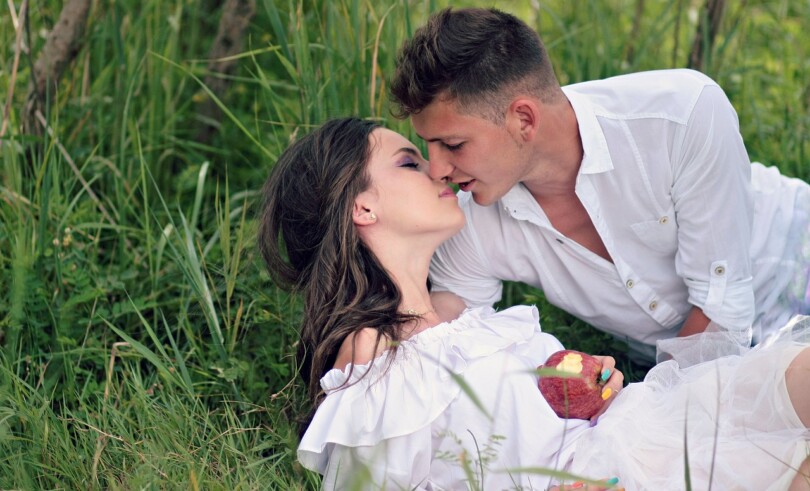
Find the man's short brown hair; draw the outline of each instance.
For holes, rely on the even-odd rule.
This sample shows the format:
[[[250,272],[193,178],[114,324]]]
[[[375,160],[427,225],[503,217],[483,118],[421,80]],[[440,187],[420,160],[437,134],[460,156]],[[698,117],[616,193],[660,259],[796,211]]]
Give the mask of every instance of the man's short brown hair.
[[[420,112],[438,96],[454,100],[462,111],[480,113],[491,120],[502,121],[509,98],[519,92],[533,95],[546,102],[557,100],[562,94],[548,56],[539,35],[526,24],[512,15],[495,9],[470,8],[455,10],[447,8],[430,17],[427,23],[416,31],[411,39],[404,42],[398,55],[396,71],[391,86],[391,93],[395,117],[406,117]]]

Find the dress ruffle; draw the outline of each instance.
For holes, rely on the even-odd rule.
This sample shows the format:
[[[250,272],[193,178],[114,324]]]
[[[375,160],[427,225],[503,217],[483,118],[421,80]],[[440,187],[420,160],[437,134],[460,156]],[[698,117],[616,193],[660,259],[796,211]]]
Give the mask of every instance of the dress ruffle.
[[[517,306],[497,313],[493,308],[468,309],[458,319],[437,325],[401,342],[391,360],[387,351],[365,365],[329,370],[320,381],[327,395],[299,445],[298,458],[304,466],[322,472],[328,462],[327,445],[334,444],[349,447],[372,446],[389,439],[417,432],[434,422],[458,396],[463,388],[451,378],[463,374],[468,365],[478,360],[530,340],[538,330],[539,314],[534,306]]]

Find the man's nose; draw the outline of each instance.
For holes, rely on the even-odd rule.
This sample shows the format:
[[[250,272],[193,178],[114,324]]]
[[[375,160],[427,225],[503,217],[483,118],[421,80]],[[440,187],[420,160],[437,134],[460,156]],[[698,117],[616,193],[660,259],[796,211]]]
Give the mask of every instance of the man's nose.
[[[428,172],[430,177],[435,180],[448,179],[454,168],[447,157],[447,155],[435,148],[428,148],[429,160],[429,165]]]

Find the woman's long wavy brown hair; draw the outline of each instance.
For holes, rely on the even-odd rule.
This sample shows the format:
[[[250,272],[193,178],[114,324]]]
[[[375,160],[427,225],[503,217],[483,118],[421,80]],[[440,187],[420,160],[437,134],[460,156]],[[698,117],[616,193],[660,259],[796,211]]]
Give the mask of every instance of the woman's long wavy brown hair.
[[[292,144],[280,156],[263,189],[264,201],[258,232],[259,247],[272,277],[279,283],[301,293],[304,300],[304,311],[300,331],[301,340],[298,353],[301,374],[307,385],[311,401],[317,406],[323,396],[319,380],[334,364],[338,351],[347,337],[363,328],[377,329],[377,342],[384,338],[395,347],[400,338],[397,326],[415,317],[397,312],[401,297],[400,291],[374,255],[361,241],[352,219],[353,204],[356,197],[371,184],[366,168],[372,149],[369,136],[378,125],[374,122],[353,118],[331,120]]]

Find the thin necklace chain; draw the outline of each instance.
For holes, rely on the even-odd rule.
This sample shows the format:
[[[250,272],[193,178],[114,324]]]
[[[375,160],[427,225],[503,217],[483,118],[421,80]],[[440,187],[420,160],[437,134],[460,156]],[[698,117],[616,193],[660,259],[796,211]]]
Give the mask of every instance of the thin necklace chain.
[[[420,317],[426,315],[430,313],[434,313],[436,309],[432,309],[421,313],[418,312],[414,309],[407,309],[406,313],[409,315],[415,316],[419,316]]]

